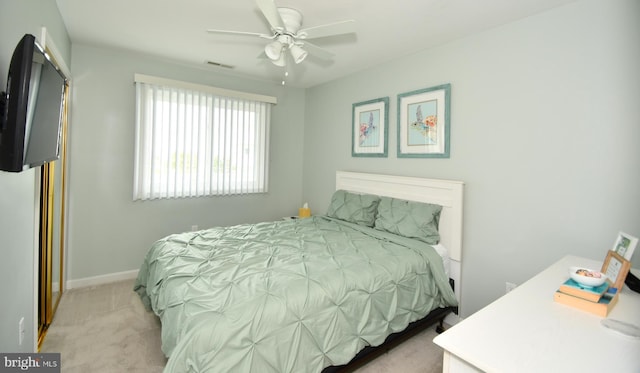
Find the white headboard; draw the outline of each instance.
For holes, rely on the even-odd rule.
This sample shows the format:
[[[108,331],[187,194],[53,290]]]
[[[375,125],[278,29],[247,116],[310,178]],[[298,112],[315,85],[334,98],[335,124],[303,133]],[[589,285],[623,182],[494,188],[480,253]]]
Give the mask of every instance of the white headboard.
[[[413,201],[436,204],[443,206],[439,223],[440,242],[447,248],[451,259],[461,263],[462,251],[463,183],[458,181],[387,175],[336,171],[336,190],[340,189],[358,193],[363,193],[396,198]]]

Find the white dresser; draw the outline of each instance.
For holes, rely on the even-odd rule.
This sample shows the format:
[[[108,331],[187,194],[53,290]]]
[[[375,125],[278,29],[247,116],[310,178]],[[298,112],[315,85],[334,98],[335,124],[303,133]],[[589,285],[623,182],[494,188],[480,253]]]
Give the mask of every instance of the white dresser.
[[[499,373],[530,372],[640,372],[640,339],[630,337],[605,328],[601,324],[601,317],[553,301],[554,293],[568,276],[568,267],[572,265],[600,269],[602,262],[571,256],[566,256],[542,272],[504,296],[472,315],[435,338],[434,342],[445,350],[443,365],[443,372],[495,372]],[[640,294],[633,292],[625,286],[619,296],[619,300],[607,317],[624,321],[640,326]]]

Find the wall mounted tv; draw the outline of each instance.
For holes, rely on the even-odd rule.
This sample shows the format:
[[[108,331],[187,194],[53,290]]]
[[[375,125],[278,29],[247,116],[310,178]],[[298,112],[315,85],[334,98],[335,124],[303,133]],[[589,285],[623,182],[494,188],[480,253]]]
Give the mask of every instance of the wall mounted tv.
[[[54,160],[59,159],[64,98],[66,79],[53,63],[32,35],[26,34],[17,45],[11,58],[7,80],[6,91],[0,95],[0,171],[20,172],[29,168],[39,166]]]

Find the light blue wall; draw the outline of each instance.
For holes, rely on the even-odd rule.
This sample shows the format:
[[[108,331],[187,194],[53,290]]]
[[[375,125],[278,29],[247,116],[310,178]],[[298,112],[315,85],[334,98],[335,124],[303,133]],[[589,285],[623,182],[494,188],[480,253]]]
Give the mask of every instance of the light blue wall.
[[[346,170],[461,180],[466,182],[462,277],[462,316],[466,317],[505,293],[505,282],[521,283],[568,253],[601,260],[612,246],[619,229],[640,237],[640,122],[640,0],[597,1],[584,0],[385,64],[308,90],[305,115],[304,197],[316,212],[326,211],[334,187],[336,170]],[[396,158],[397,94],[444,83],[452,83],[451,157],[447,159],[400,159]],[[350,136],[352,103],[390,96],[390,155],[387,159],[351,158]],[[634,267],[640,267],[639,249],[634,258]]]
[[[37,330],[35,325],[34,302],[37,285],[34,279],[34,263],[36,259],[37,241],[37,233],[38,189],[36,185],[39,168],[17,173],[0,172],[0,300],[0,352],[29,352],[34,351]],[[54,1],[24,0],[2,0],[0,4],[0,87],[5,91],[7,74],[11,57],[15,46],[25,33],[30,33],[39,38],[41,34],[41,28],[45,26],[68,65],[71,44]],[[22,345],[18,345],[18,322],[23,316],[25,320],[25,338]]]
[[[241,78],[232,75],[217,73],[211,68],[197,69],[130,52],[74,44],[72,61],[74,81],[72,96],[70,143],[70,209],[68,255],[68,279],[72,280],[138,269],[151,244],[167,234],[189,230],[193,224],[203,228],[278,219],[295,214],[302,201],[302,147],[305,92],[299,89],[284,87],[274,83]],[[134,73],[151,75],[237,90],[276,96],[279,102],[272,110],[270,170],[270,188],[267,194],[250,196],[216,197],[169,200],[132,201],[134,144],[135,99]]]
[[[520,283],[567,253],[602,258],[620,229],[640,236],[639,184],[640,150],[636,143],[640,135],[640,81],[636,67],[640,65],[640,2],[636,0],[585,0],[398,60],[306,91],[178,65],[133,53],[80,45],[72,47],[53,1],[15,0],[0,2],[0,82],[4,87],[11,51],[24,32],[38,33],[42,24],[48,27],[73,74],[70,144],[70,171],[68,279],[76,279],[136,269],[150,244],[161,236],[196,225],[204,227],[274,219],[294,213],[301,202],[308,200],[315,214],[324,212],[333,189],[335,170],[349,170],[464,180],[466,184],[462,317],[470,314],[504,293],[504,281]],[[131,202],[134,98],[133,76],[135,72],[278,96],[279,103],[273,111],[271,178],[270,194],[245,198],[233,197],[141,202]],[[0,298],[7,300],[0,307],[0,351],[31,351],[36,331],[28,329],[25,344],[17,347],[17,324],[20,317],[33,321],[36,197],[34,170],[15,175],[0,172],[0,251]],[[396,94],[445,83],[452,83],[452,147],[450,159],[399,159],[395,156]],[[390,96],[390,156],[385,159],[351,158],[350,148],[351,103]],[[634,267],[640,267],[640,254],[635,255]]]

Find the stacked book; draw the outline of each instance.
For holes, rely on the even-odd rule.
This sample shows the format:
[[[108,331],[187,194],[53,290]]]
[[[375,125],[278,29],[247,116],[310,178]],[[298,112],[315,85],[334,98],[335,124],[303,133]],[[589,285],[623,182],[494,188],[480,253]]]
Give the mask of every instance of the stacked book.
[[[587,287],[582,285],[570,278],[565,281],[555,293],[554,298],[556,302],[577,308],[600,316],[605,317],[615,305],[618,299],[617,288],[610,288],[607,282],[597,287]]]

